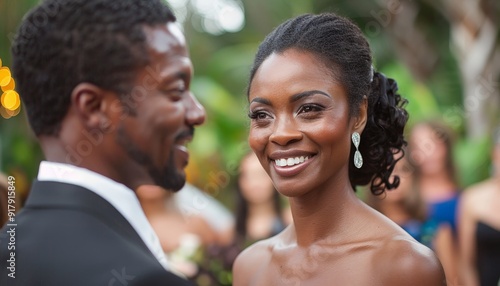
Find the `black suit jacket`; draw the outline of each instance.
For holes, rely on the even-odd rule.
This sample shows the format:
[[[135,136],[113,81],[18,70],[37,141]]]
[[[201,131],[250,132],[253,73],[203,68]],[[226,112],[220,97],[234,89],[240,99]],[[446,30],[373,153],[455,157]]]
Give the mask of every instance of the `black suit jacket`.
[[[25,206],[15,217],[15,228],[7,225],[0,231],[0,285],[45,286],[88,286],[183,285],[191,285],[189,282],[165,270],[126,219],[108,202],[91,191],[76,185],[45,181],[35,181]],[[13,265],[11,254],[15,254],[15,268],[7,268]],[[8,277],[12,270],[15,270],[15,278]],[[11,250],[14,244],[16,250]]]

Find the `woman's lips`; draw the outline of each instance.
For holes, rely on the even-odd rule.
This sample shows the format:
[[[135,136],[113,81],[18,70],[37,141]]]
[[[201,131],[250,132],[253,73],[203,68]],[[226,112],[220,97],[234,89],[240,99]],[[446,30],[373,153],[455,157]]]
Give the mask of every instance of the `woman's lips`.
[[[295,157],[283,158],[272,160],[272,164],[275,171],[277,175],[284,177],[291,177],[297,175],[309,166],[314,159],[314,156],[299,156]]]
[[[299,156],[295,157],[285,158],[274,160],[276,165],[281,167],[298,165],[299,164],[303,163],[309,159],[309,156],[302,156],[298,157]]]

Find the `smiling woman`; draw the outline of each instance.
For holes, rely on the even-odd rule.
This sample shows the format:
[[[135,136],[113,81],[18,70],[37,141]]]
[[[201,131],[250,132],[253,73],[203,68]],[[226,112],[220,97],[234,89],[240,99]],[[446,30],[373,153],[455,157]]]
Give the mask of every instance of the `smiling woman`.
[[[237,258],[234,268],[234,285],[445,285],[442,267],[432,251],[417,242],[398,226],[366,205],[355,196],[355,186],[370,184],[371,192],[378,194],[398,186],[400,178],[390,179],[396,162],[403,156],[402,148],[406,143],[402,134],[409,115],[403,108],[406,102],[397,92],[396,82],[373,70],[370,48],[360,29],[348,20],[334,14],[304,15],[287,21],[270,33],[259,47],[251,73],[248,91],[250,126],[249,143],[278,191],[289,198],[293,217],[293,224],[276,236],[252,245]]]

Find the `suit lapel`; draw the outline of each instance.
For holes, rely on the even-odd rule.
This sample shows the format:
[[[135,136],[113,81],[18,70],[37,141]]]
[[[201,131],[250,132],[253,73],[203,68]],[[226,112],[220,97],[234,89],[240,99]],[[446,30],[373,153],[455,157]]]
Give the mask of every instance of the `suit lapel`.
[[[88,189],[75,185],[64,183],[49,181],[34,181],[34,182],[24,208],[29,209],[66,209],[77,210],[88,213],[96,217],[107,225],[111,229],[116,232],[121,236],[130,240],[136,245],[154,257],[154,256],[141,238],[135,230],[130,224],[111,204],[101,197]]]

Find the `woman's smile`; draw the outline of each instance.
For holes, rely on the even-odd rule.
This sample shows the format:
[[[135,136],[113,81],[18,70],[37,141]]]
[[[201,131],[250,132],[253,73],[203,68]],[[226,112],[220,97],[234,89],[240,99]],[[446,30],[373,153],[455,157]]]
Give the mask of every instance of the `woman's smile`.
[[[279,176],[285,177],[289,177],[294,176],[298,174],[303,171],[311,164],[315,157],[305,156],[298,157],[294,157],[278,159],[273,161],[274,172]]]

